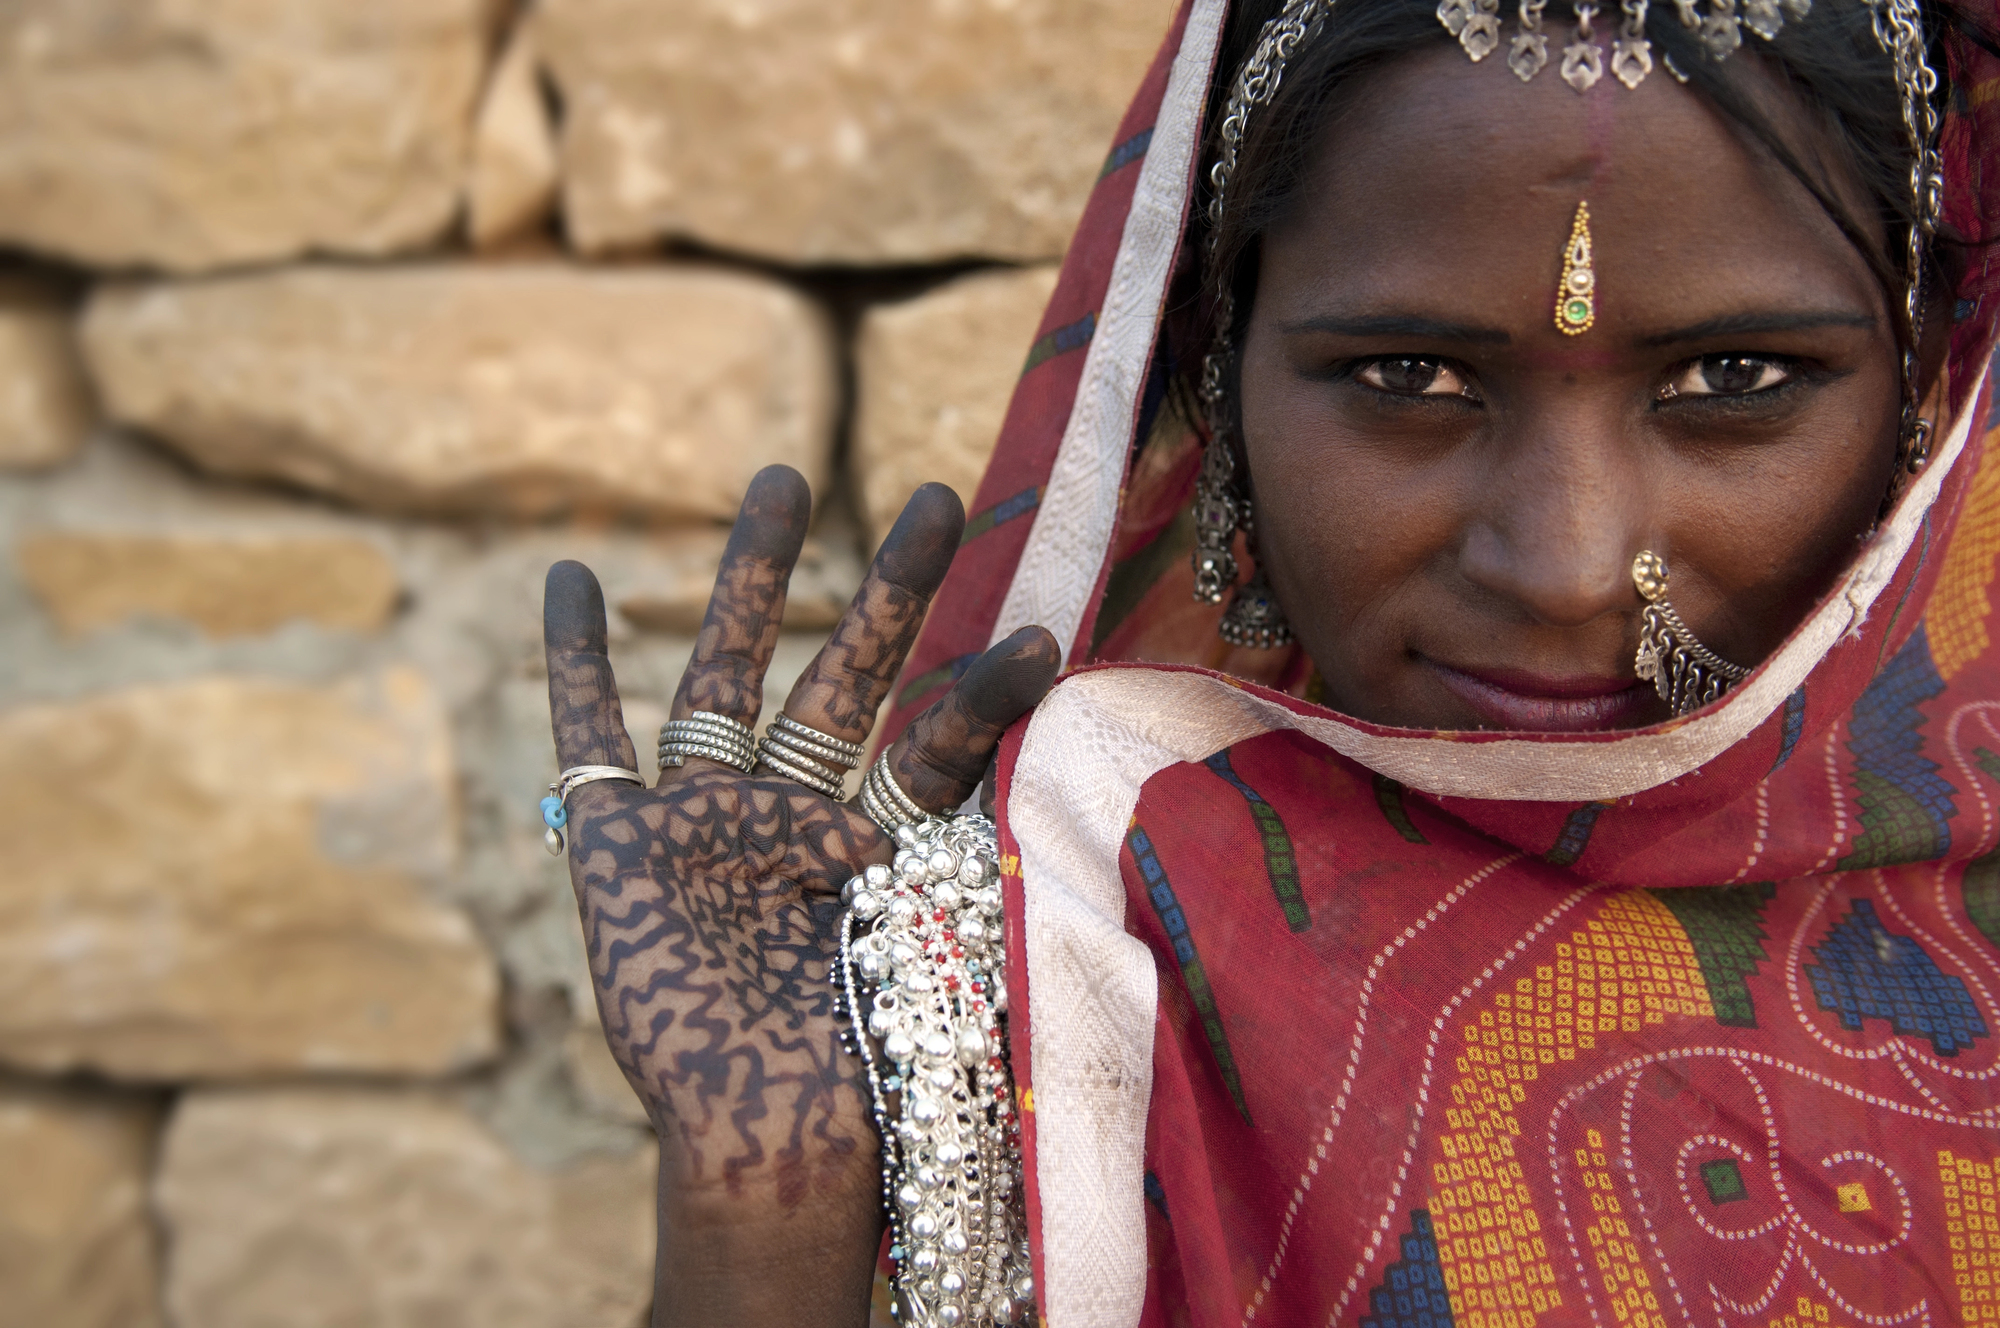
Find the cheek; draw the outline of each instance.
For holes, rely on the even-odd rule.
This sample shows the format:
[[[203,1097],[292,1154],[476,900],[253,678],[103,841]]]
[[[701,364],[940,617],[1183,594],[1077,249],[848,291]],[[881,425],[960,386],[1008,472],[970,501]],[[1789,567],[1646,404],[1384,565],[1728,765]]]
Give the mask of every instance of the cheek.
[[[1871,527],[1893,472],[1894,411],[1879,419],[1863,420],[1862,412],[1828,411],[1779,447],[1747,453],[1728,466],[1703,470],[1682,485],[1661,485],[1669,505],[1671,532],[1738,615],[1765,618],[1770,630],[1757,633],[1764,649],[1775,643],[1853,555],[1856,538]]]
[[[1366,618],[1381,626],[1386,609],[1407,597],[1424,575],[1450,554],[1463,513],[1456,466],[1439,457],[1414,465],[1397,447],[1362,435],[1325,405],[1325,389],[1288,375],[1258,375],[1245,363],[1244,435],[1258,526],[1258,554],[1299,628],[1312,637],[1317,629],[1351,630]]]

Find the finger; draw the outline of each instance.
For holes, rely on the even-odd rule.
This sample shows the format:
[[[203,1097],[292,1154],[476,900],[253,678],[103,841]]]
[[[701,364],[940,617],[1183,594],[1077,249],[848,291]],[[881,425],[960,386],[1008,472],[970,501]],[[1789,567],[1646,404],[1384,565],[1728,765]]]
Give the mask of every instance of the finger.
[[[752,479],[721,560],[711,598],[690,661],[672,704],[672,718],[685,718],[696,710],[711,711],[752,725],[762,707],[762,682],[779,634],[789,577],[799,554],[810,518],[810,491],[803,477],[786,465],[766,466]]]
[[[616,683],[606,651],[606,614],[602,590],[592,571],[580,562],[562,560],[550,567],[545,584],[545,643],[552,727],[560,769],[583,765],[609,765],[636,769],[636,754],[624,724]]]
[[[830,639],[793,686],[782,712],[801,723],[846,741],[863,742],[873,725],[875,716],[914,642],[931,599],[949,569],[964,526],[963,504],[949,487],[934,483],[921,486],[908,502],[872,562],[870,570]]]
[[[1002,734],[1011,723],[1036,705],[1052,686],[1060,667],[1060,649],[1047,629],[1030,627],[1019,630],[983,654],[944,697],[917,718],[889,752],[890,770],[900,786],[926,811],[941,813],[957,809],[981,781]]]

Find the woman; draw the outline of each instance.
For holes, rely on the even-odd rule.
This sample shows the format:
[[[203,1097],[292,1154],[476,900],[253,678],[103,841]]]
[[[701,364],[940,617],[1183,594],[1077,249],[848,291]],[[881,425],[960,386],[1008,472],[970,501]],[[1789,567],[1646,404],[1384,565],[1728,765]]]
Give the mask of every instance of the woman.
[[[884,770],[926,812],[956,809],[990,770],[1008,922],[1009,1033],[1038,1306],[1053,1324],[1949,1323],[2000,1320],[2000,742],[1988,596],[2000,531],[2000,468],[1978,432],[1993,339],[1989,162],[2000,79],[1992,9],[1753,3],[1500,11],[1490,0],[1187,3],[1123,126],[1042,329],[1093,329],[1088,351],[1031,361],[969,523],[942,489],[913,499],[832,641],[785,702],[807,745],[860,743],[900,671]],[[884,1193],[865,1061],[843,1050],[834,970],[842,882],[893,849],[876,820],[780,774],[786,739],[754,777],[720,721],[753,718],[809,504],[795,475],[769,470],[751,487],[675,710],[679,766],[650,791],[604,779],[568,798],[571,859],[608,1037],[662,1134],[658,1323],[860,1322],[881,1234]],[[547,595],[551,698],[561,765],[630,767],[593,579],[562,563]]]

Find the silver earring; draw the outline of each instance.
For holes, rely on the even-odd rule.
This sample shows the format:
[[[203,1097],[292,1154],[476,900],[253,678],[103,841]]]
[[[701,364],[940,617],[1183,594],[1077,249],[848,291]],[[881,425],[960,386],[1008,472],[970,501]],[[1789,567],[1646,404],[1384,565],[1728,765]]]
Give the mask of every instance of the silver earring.
[[[1232,545],[1240,524],[1239,498],[1234,493],[1234,459],[1225,433],[1215,432],[1205,451],[1194,499],[1195,540],[1193,563],[1195,578],[1194,598],[1204,603],[1221,604],[1236,582],[1239,570]]]
[[[1203,603],[1228,604],[1217,626],[1218,634],[1231,645],[1272,650],[1291,644],[1293,636],[1261,565],[1241,587],[1236,584],[1240,568],[1233,549],[1236,534],[1252,535],[1253,521],[1248,502],[1237,490],[1233,452],[1226,433],[1218,431],[1206,448],[1193,506],[1196,528],[1193,563],[1195,578],[1194,598]]]
[[[1276,600],[1265,571],[1260,564],[1254,571],[1250,579],[1236,590],[1218,625],[1218,633],[1224,641],[1234,646],[1268,650],[1282,648],[1291,644],[1294,638],[1289,624]]]
[[[1652,681],[1658,694],[1677,716],[1687,715],[1716,699],[1752,671],[1722,659],[1697,639],[1667,599],[1669,574],[1665,559],[1648,550],[1637,555],[1631,569],[1635,586],[1647,605],[1642,614],[1640,639],[1634,662],[1638,678]]]

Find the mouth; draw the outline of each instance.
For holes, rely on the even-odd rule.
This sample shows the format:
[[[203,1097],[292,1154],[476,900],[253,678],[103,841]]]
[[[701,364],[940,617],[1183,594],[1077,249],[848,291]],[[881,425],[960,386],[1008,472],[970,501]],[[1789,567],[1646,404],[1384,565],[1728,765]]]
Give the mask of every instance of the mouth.
[[[1445,688],[1471,708],[1487,726],[1511,730],[1549,732],[1592,732],[1632,727],[1645,721],[1645,713],[1655,696],[1653,688],[1635,679],[1588,676],[1552,677],[1510,670],[1455,668],[1424,658]]]

